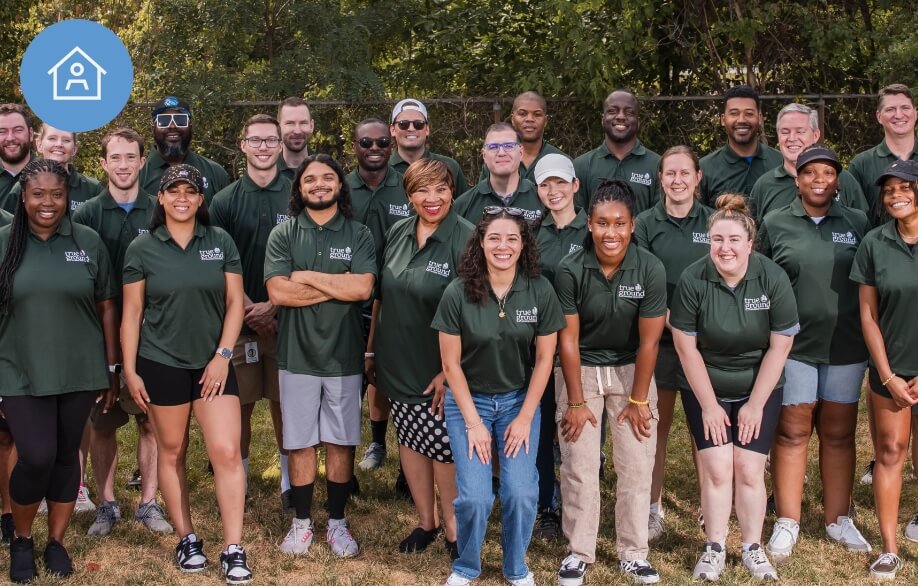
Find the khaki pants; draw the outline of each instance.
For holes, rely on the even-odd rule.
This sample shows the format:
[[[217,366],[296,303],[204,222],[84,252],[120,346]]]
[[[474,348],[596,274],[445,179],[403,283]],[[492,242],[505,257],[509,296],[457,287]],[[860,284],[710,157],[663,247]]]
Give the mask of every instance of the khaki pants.
[[[617,418],[628,402],[635,370],[635,364],[614,367],[581,367],[581,378],[584,400],[597,422],[601,424],[603,409],[607,410],[613,448],[613,461],[617,476],[616,491],[615,524],[618,557],[620,561],[646,560],[648,555],[648,521],[658,419],[656,383],[651,378],[649,398],[652,416],[651,437],[638,441],[628,422],[618,423]],[[586,563],[594,563],[600,514],[599,466],[601,429],[586,422],[577,442],[567,443],[558,429],[561,455],[560,484],[563,507],[562,528],[569,543],[569,550]],[[555,368],[557,406],[556,419],[559,425],[568,407],[567,390],[560,368]]]

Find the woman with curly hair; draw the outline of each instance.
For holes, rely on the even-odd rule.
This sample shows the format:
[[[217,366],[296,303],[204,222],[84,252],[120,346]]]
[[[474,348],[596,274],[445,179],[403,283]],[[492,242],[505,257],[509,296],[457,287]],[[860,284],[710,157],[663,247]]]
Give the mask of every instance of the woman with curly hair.
[[[540,401],[552,369],[558,331],[565,325],[559,303],[550,282],[540,275],[537,243],[521,208],[486,207],[462,257],[458,278],[446,288],[431,326],[438,331],[442,365],[447,383],[445,418],[455,461],[458,496],[455,502],[459,557],[454,562],[446,586],[465,586],[481,574],[481,549],[494,499],[491,484],[492,434],[496,442],[501,481],[500,494],[504,577],[514,586],[534,585],[534,578],[524,560],[535,520],[538,494],[538,476],[535,465],[540,425]]]

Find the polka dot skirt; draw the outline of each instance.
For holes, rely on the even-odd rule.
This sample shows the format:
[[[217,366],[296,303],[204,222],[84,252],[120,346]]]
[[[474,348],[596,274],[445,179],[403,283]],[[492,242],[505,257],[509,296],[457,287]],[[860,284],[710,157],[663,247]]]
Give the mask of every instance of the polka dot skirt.
[[[435,418],[430,412],[431,401],[420,404],[409,404],[392,401],[391,406],[392,417],[399,444],[409,448],[435,461],[446,464],[454,463],[448,436],[444,420]]]

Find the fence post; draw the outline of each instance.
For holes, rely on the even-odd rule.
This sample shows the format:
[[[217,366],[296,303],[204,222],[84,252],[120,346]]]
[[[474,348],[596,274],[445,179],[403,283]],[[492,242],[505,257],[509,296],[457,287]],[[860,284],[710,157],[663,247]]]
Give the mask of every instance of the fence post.
[[[820,95],[817,101],[818,123],[820,134],[820,136],[825,137],[825,109],[826,103],[824,97]]]
[[[501,105],[499,101],[495,100],[492,105],[493,119],[493,123],[497,123],[501,122]]]

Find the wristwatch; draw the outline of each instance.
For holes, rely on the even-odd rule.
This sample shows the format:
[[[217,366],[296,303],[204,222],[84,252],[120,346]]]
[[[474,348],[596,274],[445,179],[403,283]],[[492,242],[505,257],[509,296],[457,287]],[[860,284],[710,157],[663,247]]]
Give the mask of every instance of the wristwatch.
[[[220,356],[225,359],[229,360],[233,358],[233,350],[230,348],[223,347],[216,350],[216,355]]]
[[[122,365],[119,363],[114,363],[116,364],[112,364],[108,365],[108,369],[109,373],[114,374],[120,374],[122,371]]]

